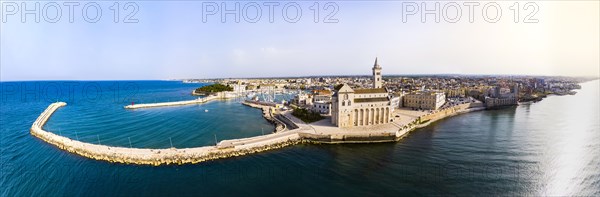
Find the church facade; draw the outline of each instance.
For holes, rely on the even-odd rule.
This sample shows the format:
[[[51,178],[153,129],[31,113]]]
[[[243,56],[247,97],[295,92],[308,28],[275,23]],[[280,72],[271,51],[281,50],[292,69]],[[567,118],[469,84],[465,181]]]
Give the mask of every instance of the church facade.
[[[332,98],[331,119],[333,124],[339,127],[349,127],[375,125],[389,123],[394,109],[391,104],[391,98],[389,93],[382,85],[381,67],[377,62],[377,57],[375,63],[372,69],[373,73],[373,88],[365,89],[352,89],[348,84],[343,84],[340,88],[336,90]]]

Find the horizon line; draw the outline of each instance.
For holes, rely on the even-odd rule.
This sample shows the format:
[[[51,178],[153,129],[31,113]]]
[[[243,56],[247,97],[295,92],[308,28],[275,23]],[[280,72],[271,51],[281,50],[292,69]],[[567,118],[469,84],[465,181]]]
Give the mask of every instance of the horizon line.
[[[204,78],[184,78],[150,79],[48,79],[14,80],[4,80],[0,79],[0,82],[31,82],[54,81],[171,81],[194,80],[208,80],[231,79],[273,79],[296,78],[306,78],[329,77],[369,77],[372,75],[355,75],[349,74],[347,75],[315,75],[293,76],[282,76],[260,77],[226,77]],[[594,76],[590,75],[586,76],[573,76],[551,75],[543,75],[521,74],[390,74],[381,76],[385,76],[390,77],[417,76],[421,77],[430,76],[455,76],[488,77],[512,77],[510,76],[519,77],[558,77],[581,78],[589,78],[600,79],[600,75]]]

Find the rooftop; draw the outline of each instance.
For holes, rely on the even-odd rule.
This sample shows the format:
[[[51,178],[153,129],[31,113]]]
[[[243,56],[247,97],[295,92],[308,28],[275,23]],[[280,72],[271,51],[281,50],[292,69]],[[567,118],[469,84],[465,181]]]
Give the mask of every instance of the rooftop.
[[[313,93],[317,95],[330,95],[333,93],[329,90],[313,90]]]
[[[388,91],[383,88],[376,88],[372,89],[355,89],[354,92],[356,94],[362,94],[379,93],[388,93],[386,92]]]
[[[381,102],[388,101],[388,98],[386,97],[377,97],[373,98],[358,98],[354,99],[355,104],[356,103],[371,102]]]
[[[412,92],[406,95],[428,95],[443,94],[443,92],[435,91],[415,91],[417,92]]]

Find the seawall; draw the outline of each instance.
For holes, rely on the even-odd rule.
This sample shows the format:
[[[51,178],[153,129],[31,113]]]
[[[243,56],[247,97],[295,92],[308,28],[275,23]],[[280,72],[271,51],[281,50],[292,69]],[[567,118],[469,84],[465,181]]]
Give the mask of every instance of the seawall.
[[[479,103],[475,104],[471,103],[467,103],[465,104],[461,104],[441,110],[438,111],[430,114],[424,115],[419,117],[416,124],[417,128],[421,128],[427,126],[433,122],[449,117],[457,115],[474,111],[484,110],[486,109],[483,105]]]
[[[279,148],[299,143],[300,139],[298,134],[293,132],[276,135],[267,135],[237,140],[236,143],[227,146],[228,141],[223,141],[215,146],[210,146],[179,149],[175,148],[161,149],[150,149],[136,148],[116,147],[87,143],[71,139],[43,130],[43,126],[54,112],[67,104],[63,102],[58,102],[50,105],[38,118],[33,124],[30,130],[32,135],[46,142],[66,151],[92,159],[118,163],[146,165],[189,164],[198,163],[204,161],[237,156]]]
[[[214,96],[209,96],[205,97],[192,100],[182,101],[169,102],[153,103],[141,104],[137,104],[127,105],[123,107],[126,109],[132,109],[145,108],[160,107],[177,106],[184,105],[199,104],[218,99],[220,97]]]
[[[167,102],[153,103],[137,104],[127,105],[123,107],[126,109],[151,108],[156,107],[163,107],[174,106],[187,105],[200,104],[215,100],[222,100],[234,98],[235,98],[241,95],[230,92],[220,92],[213,95],[211,95],[204,97],[192,100],[181,101]]]

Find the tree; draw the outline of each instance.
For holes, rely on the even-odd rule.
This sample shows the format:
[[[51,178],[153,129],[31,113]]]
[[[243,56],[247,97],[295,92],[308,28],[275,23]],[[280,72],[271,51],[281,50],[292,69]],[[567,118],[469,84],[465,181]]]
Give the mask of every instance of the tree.
[[[337,90],[341,89],[344,84],[339,84],[333,87],[335,88],[333,89]]]
[[[196,89],[194,92],[198,94],[205,94],[221,92],[226,91],[231,91],[234,89],[228,85],[218,84],[211,84],[213,85],[204,86]]]

